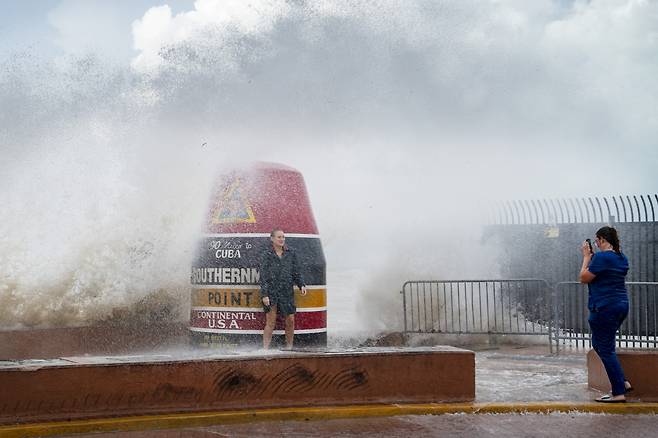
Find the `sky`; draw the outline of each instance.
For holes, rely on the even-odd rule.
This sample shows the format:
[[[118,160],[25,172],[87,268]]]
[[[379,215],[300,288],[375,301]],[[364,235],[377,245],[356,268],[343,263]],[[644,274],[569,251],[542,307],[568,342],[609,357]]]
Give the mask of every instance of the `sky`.
[[[133,21],[141,17],[149,8],[163,4],[149,0],[121,0],[110,2],[99,0],[38,0],[40,1],[5,2],[2,7],[3,13],[0,19],[0,52],[5,56],[17,51],[29,51],[45,57],[58,57],[70,54],[80,54],[86,51],[101,51],[125,62],[137,54],[133,45],[131,27]],[[174,13],[193,7],[193,0],[176,0],[167,3]]]
[[[10,323],[52,324],[101,318],[119,303],[129,303],[156,290],[182,291],[187,287],[190,251],[208,195],[209,182],[219,170],[257,160],[281,162],[301,170],[306,180],[331,274],[353,286],[367,308],[381,294],[396,296],[390,285],[412,278],[454,278],[495,272],[496,259],[481,245],[483,209],[496,200],[656,193],[658,152],[658,2],[646,0],[476,0],[302,1],[267,0],[127,1],[37,0],[3,3],[0,22],[0,200],[5,207],[0,214],[0,308],[13,309],[3,317]],[[39,313],[25,311],[25,296],[36,289],[51,304]]]

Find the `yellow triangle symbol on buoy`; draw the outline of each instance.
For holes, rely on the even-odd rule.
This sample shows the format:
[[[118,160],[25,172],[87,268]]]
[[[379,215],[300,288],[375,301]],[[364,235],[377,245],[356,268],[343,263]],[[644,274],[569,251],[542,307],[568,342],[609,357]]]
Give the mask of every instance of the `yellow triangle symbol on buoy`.
[[[216,224],[223,223],[256,223],[255,217],[248,201],[243,196],[240,189],[240,181],[237,177],[228,187],[225,191],[221,201],[214,211],[212,217],[212,222]]]

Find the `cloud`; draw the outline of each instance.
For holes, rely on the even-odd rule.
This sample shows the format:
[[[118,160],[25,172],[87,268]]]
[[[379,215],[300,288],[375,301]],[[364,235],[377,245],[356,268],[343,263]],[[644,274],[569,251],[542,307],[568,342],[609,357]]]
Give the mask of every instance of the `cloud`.
[[[246,2],[239,0],[202,0],[195,2],[193,11],[185,12],[173,16],[170,7],[166,5],[150,8],[141,19],[135,20],[132,25],[133,29],[134,47],[141,52],[134,60],[133,64],[137,69],[146,70],[156,67],[162,62],[161,51],[168,46],[174,45],[203,38],[207,30],[217,30],[212,36],[217,38],[214,44],[221,44],[223,33],[235,31],[245,35],[255,35],[268,32],[279,17],[286,15],[290,7],[285,0],[265,0],[254,2]]]
[[[441,131],[443,138],[454,137],[473,146],[488,140],[467,134],[475,123],[478,131],[501,143],[525,143],[526,147],[513,154],[518,157],[530,149],[541,155],[548,145],[559,155],[573,149],[576,156],[589,153],[595,143],[603,153],[614,153],[621,142],[640,153],[656,154],[648,147],[658,127],[656,109],[658,58],[652,55],[657,50],[658,3],[638,0],[606,0],[566,2],[547,0],[528,2],[512,0],[445,2],[423,1],[381,1],[355,2],[344,0],[313,2],[254,1],[248,3],[197,0],[193,10],[174,15],[166,6],[151,9],[132,25],[135,46],[141,53],[132,61],[135,69],[152,74],[176,75],[176,86],[188,94],[205,87],[208,100],[225,102],[233,114],[224,114],[221,107],[214,106],[217,113],[229,118],[286,124],[282,119],[303,121],[304,125],[331,129],[348,124],[358,130],[389,123],[401,129]]]

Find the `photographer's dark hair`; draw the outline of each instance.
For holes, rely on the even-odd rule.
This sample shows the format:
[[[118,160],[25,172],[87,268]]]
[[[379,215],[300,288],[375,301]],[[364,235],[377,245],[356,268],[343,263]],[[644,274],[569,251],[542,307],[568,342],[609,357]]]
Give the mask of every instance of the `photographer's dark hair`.
[[[611,244],[615,253],[621,255],[621,251],[620,242],[617,231],[615,228],[609,226],[605,226],[596,231],[596,236],[603,239],[604,239]]]

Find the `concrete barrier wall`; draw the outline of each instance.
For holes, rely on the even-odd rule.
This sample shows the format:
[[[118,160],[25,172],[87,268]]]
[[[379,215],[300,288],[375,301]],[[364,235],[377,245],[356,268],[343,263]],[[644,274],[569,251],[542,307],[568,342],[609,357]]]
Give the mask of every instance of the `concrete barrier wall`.
[[[475,400],[475,357],[473,352],[450,347],[428,348],[396,350],[373,348],[354,352],[276,353],[270,355],[225,357],[213,359],[169,362],[109,363],[85,363],[85,358],[71,359],[71,365],[58,364],[33,367],[26,365],[0,368],[0,423],[32,422],[129,415],[250,408],[385,403],[463,402]]]
[[[633,391],[626,396],[630,399],[639,399],[643,401],[658,401],[658,351],[617,351],[618,356],[626,377],[629,382],[633,385]],[[593,389],[608,392],[612,389],[601,360],[594,350],[590,350],[587,355],[588,381],[588,386]]]
[[[122,324],[109,324],[90,327],[34,329],[7,331],[0,331],[0,360],[47,359],[88,354],[99,355],[125,354],[136,351],[146,351],[155,348],[189,344],[189,334],[188,323],[155,323],[147,326],[134,326]]]

